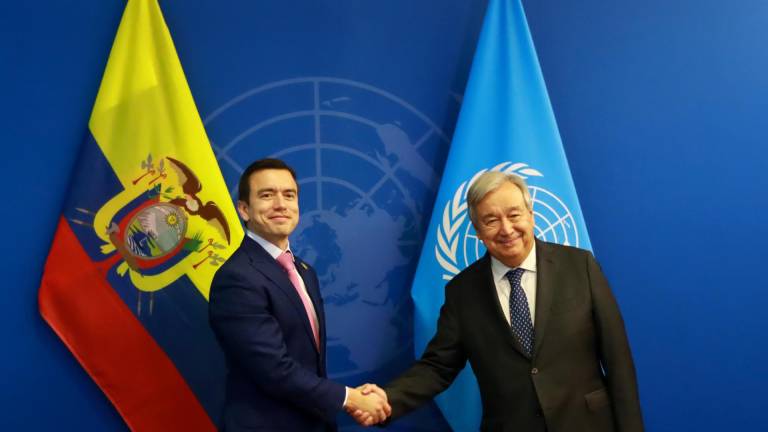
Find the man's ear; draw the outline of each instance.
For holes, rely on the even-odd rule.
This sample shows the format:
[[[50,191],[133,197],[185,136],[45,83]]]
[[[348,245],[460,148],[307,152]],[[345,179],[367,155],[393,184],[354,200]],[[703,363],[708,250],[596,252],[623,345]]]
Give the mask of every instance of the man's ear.
[[[247,222],[249,219],[248,213],[248,209],[249,207],[247,203],[241,200],[238,200],[236,206],[238,212],[243,221]]]

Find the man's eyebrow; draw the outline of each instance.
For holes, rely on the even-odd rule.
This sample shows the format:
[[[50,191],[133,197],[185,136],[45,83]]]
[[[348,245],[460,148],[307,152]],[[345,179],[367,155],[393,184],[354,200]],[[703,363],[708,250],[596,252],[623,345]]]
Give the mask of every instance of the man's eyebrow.
[[[501,214],[504,214],[515,211],[524,211],[525,207],[526,206],[521,206],[516,205],[508,207],[502,210],[501,209]],[[482,214],[481,213],[478,218],[485,219],[493,217],[497,217],[500,215],[494,211],[489,211],[489,212]]]
[[[258,193],[267,192],[275,192],[273,193],[282,192],[297,192],[297,189],[292,187],[283,189],[281,190],[277,188],[273,187],[265,187],[267,188],[262,188],[257,190],[256,192]]]

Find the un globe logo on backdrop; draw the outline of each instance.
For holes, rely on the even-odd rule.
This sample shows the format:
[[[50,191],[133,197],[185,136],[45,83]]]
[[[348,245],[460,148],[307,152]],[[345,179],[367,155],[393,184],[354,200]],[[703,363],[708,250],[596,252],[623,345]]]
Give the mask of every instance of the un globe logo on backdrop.
[[[459,186],[450,200],[444,205],[441,222],[437,231],[437,243],[435,247],[435,257],[444,271],[443,280],[450,280],[464,268],[476,261],[485,253],[485,247],[479,240],[469,219],[466,196],[469,186],[482,174],[489,170],[483,169]],[[499,171],[509,174],[515,174],[527,180],[531,197],[534,220],[534,234],[538,239],[570,246],[579,246],[578,230],[572,213],[560,198],[546,189],[536,185],[537,179],[545,177],[540,171],[523,163],[504,162],[490,169],[490,171]]]
[[[203,120],[223,172],[235,198],[237,179],[244,168],[253,160],[269,156],[283,159],[297,170],[301,214],[299,225],[291,237],[291,249],[314,266],[320,280],[327,318],[329,373],[355,383],[403,370],[412,360],[412,340],[410,286],[426,228],[425,211],[435,193],[439,180],[431,161],[440,159],[450,140],[428,117],[401,98],[369,85],[349,80],[320,77],[307,77],[274,82],[246,92],[227,102]]]

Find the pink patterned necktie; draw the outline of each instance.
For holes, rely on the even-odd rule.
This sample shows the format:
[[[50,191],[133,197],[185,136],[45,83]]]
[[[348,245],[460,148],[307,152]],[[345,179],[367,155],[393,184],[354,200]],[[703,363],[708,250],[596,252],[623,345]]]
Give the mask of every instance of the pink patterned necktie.
[[[315,311],[307,292],[302,287],[299,275],[295,267],[293,257],[290,251],[285,251],[277,257],[277,262],[281,265],[288,275],[289,279],[293,285],[302,301],[310,323],[316,345],[319,347],[319,335],[318,326],[315,319]]]

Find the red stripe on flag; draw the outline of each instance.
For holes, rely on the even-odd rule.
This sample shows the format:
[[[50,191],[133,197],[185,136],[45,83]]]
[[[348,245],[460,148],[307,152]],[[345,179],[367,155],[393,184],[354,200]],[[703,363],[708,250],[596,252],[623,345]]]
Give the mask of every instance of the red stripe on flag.
[[[216,431],[215,426],[175,366],[108,283],[96,264],[88,257],[66,221],[61,217],[46,265],[38,297],[40,313],[111,401],[131,429],[138,431]]]

